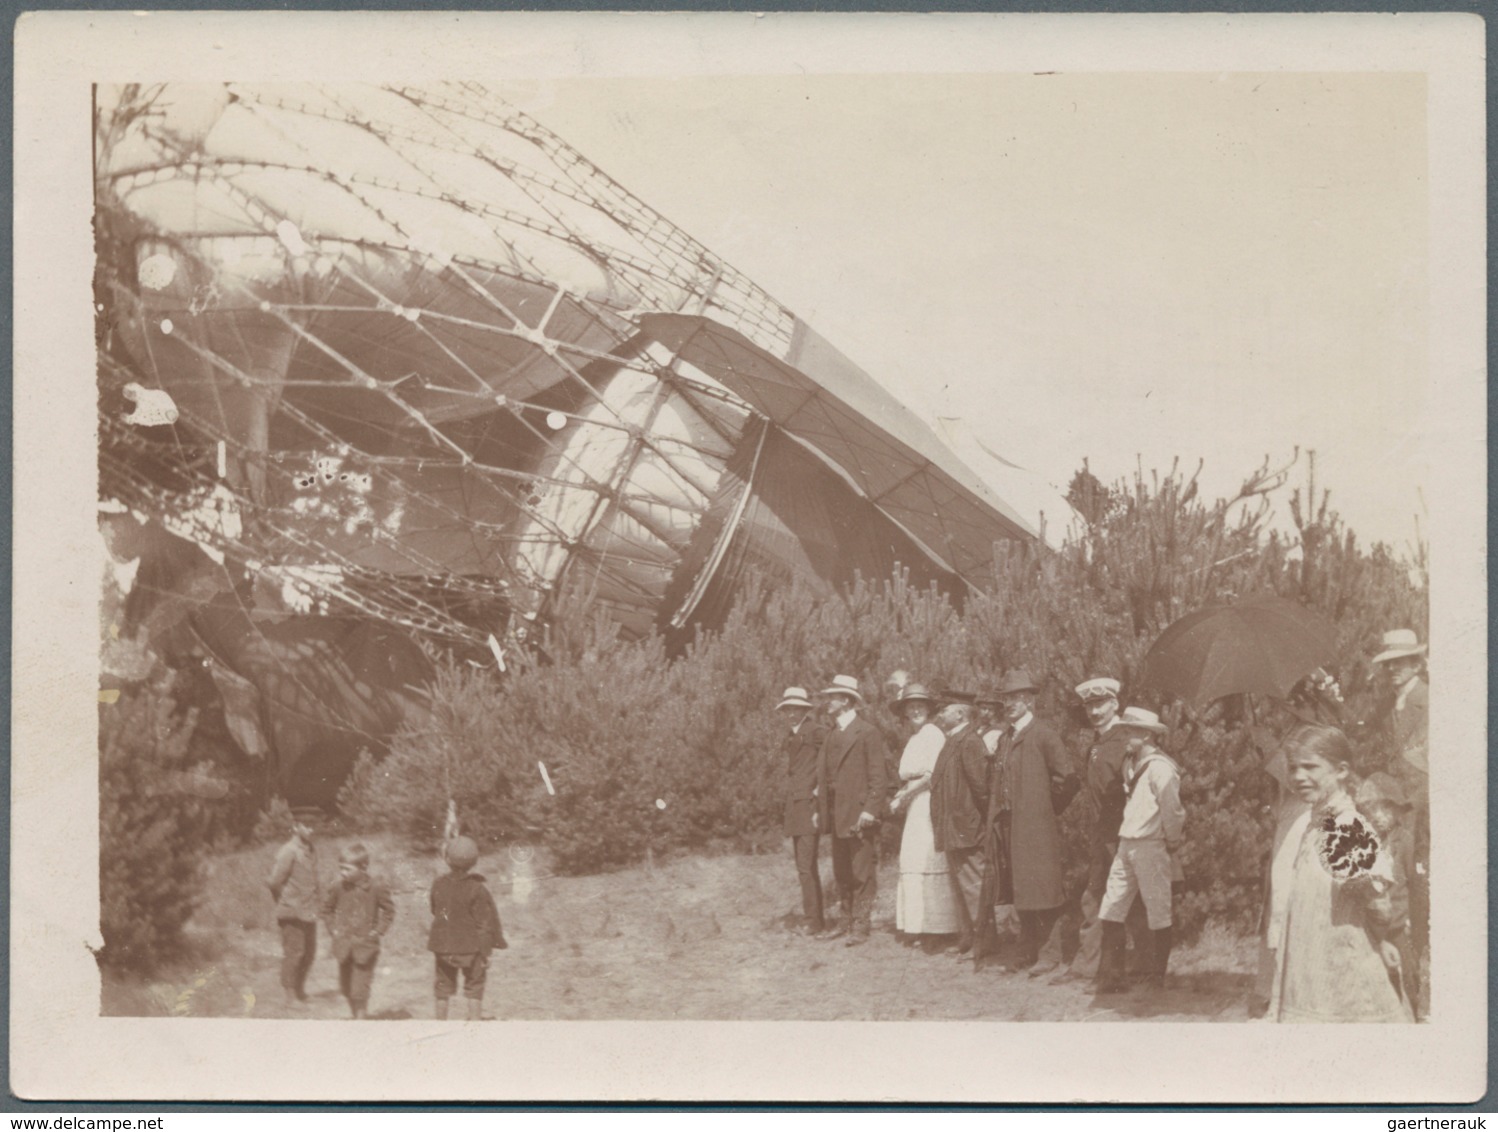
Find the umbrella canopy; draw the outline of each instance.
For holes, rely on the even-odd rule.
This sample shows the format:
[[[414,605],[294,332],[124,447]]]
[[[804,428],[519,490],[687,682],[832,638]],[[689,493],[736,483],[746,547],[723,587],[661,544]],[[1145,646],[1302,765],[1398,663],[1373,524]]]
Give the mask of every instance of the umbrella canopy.
[[[1251,597],[1229,606],[1208,607],[1180,618],[1165,629],[1145,657],[1141,683],[1201,705],[1232,694],[1256,693],[1285,698],[1297,682],[1319,666],[1334,663],[1337,653],[1335,628],[1329,621],[1301,605],[1276,596]]]

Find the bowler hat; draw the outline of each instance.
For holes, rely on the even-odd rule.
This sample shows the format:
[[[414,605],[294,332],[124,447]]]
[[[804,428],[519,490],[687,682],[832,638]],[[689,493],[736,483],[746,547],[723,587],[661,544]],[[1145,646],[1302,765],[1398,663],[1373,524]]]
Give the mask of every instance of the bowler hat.
[[[976,694],[971,691],[957,690],[947,687],[943,687],[936,696],[937,701],[943,704],[961,703],[970,705],[974,704],[977,698]]]
[[[1038,686],[1031,677],[1027,669],[1021,668],[1011,670],[1004,676],[997,689],[997,695],[1001,696],[1021,692],[1038,692]]]
[[[912,702],[923,702],[929,705],[935,704],[936,700],[929,690],[926,685],[914,682],[907,685],[893,702],[893,706],[897,708]]]

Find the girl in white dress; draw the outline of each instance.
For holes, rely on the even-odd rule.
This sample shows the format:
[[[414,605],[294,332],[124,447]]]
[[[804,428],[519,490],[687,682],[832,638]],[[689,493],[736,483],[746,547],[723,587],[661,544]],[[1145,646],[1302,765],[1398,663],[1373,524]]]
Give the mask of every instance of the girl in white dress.
[[[913,945],[915,937],[955,934],[960,930],[960,919],[951,885],[946,854],[936,851],[930,811],[930,780],[945,742],[945,734],[931,719],[935,700],[923,685],[911,683],[894,703],[895,710],[902,712],[915,730],[905,745],[899,767],[900,787],[890,806],[892,814],[905,810],[905,822],[902,836],[896,902],[896,928]]]

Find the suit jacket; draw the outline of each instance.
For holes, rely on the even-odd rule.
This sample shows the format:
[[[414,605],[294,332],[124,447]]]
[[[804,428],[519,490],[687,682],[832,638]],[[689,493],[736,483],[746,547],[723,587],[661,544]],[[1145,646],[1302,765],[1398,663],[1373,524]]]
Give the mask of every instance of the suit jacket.
[[[808,716],[798,731],[785,730],[779,747],[786,764],[786,779],[784,829],[788,836],[806,836],[817,832],[813,819],[818,784],[820,751],[826,735],[826,729]]]
[[[936,850],[969,849],[982,844],[988,791],[989,755],[982,736],[969,724],[954,737],[949,738],[938,759],[931,779],[931,815]]]
[[[1126,799],[1124,780],[1124,767],[1129,739],[1126,729],[1115,726],[1099,734],[1088,750],[1085,769],[1085,788],[1094,816],[1092,844],[1095,850],[1110,846],[1116,850]]]
[[[879,730],[860,716],[855,716],[846,729],[839,730],[835,725],[828,731],[820,752],[818,810],[824,830],[838,837],[855,837],[860,814],[866,812],[877,820],[886,814],[897,781],[887,744]]]
[[[1036,718],[1013,740],[1006,729],[994,759],[994,771],[990,779],[990,816],[1008,811],[1008,842],[1014,905],[1021,910],[1043,910],[1058,907],[1065,902],[1063,850],[1058,817],[1080,787],[1071,758],[1056,731]]]
[[[1391,716],[1395,752],[1417,770],[1428,773],[1428,737],[1429,689],[1424,680],[1418,680],[1406,697],[1403,708],[1394,709]]]
[[[357,963],[372,963],[378,955],[381,938],[390,927],[396,911],[387,887],[371,880],[367,874],[362,874],[350,882],[336,884],[324,897],[323,914],[332,938],[332,954],[340,961],[352,958]]]

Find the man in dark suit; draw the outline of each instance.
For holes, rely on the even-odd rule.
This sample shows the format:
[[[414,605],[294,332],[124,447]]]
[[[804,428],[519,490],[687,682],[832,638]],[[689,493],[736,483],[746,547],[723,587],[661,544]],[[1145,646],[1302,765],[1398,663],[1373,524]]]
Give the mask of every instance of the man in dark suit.
[[[814,707],[803,687],[791,687],[786,689],[776,709],[789,726],[782,737],[780,749],[786,768],[784,827],[792,842],[793,856],[801,890],[803,919],[800,930],[808,935],[824,931],[823,899],[818,860],[819,836],[815,814],[820,751],[826,732],[813,717]]]
[[[942,707],[936,720],[948,736],[931,778],[931,813],[936,851],[945,853],[960,917],[959,956],[970,951],[981,925],[992,918],[992,908],[980,908],[989,755],[981,735],[973,724],[973,694],[948,690],[941,695]]]
[[[1110,677],[1097,677],[1085,681],[1074,688],[1094,733],[1083,769],[1083,790],[1091,810],[1093,825],[1089,846],[1086,887],[1079,900],[1081,916],[1080,946],[1068,970],[1051,981],[1056,984],[1097,977],[1103,936],[1099,913],[1119,839],[1118,833],[1125,804],[1124,765],[1131,736],[1127,729],[1115,726],[1118,717],[1120,682]],[[1147,955],[1151,939],[1142,900],[1133,902],[1127,916],[1128,931],[1135,944],[1136,962],[1143,971],[1151,968]]]
[[[1013,900],[1021,925],[1020,957],[1007,970],[1027,971],[1037,963],[1042,945],[1048,937],[1065,901],[1063,851],[1058,816],[1079,790],[1079,781],[1071,758],[1058,734],[1032,714],[1038,688],[1025,670],[1015,670],[1006,675],[999,689],[1006,725],[1000,738],[990,778],[990,810],[1008,859]]]
[[[827,713],[834,723],[823,743],[819,759],[818,818],[820,828],[832,834],[832,863],[842,913],[837,927],[824,934],[828,939],[846,936],[846,947],[861,944],[868,938],[876,885],[879,816],[887,812],[896,778],[886,742],[878,729],[857,714],[864,701],[855,678],[839,674],[821,694],[827,697]]]

